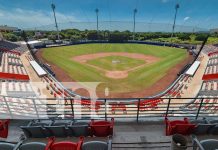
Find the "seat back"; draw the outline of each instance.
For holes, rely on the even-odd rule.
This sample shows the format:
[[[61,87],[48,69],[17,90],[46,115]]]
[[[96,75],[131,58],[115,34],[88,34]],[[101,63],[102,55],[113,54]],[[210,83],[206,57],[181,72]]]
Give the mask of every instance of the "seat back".
[[[9,120],[2,120],[4,121],[0,121],[0,137],[5,138],[9,137],[8,136]]]
[[[111,135],[112,135],[113,131],[113,122],[105,121],[95,121],[97,122],[92,121],[90,125],[92,132],[92,134],[98,137],[105,137]]]
[[[50,136],[61,137],[66,137],[67,135],[66,127],[64,126],[45,126],[45,128],[49,131],[50,135]]]
[[[21,129],[25,132],[23,133],[27,136],[25,137],[40,138],[45,138],[47,136],[44,130],[41,126],[21,126]]]
[[[58,142],[53,144],[52,144],[50,148],[52,150],[77,150],[78,145],[76,144],[78,143],[68,142]]]
[[[218,149],[218,140],[212,139],[207,139],[209,140],[204,140],[200,141],[200,143],[205,150],[214,150]]]
[[[218,125],[214,125],[214,126],[210,128],[208,132],[211,134],[216,135],[218,135]]]
[[[179,124],[175,125],[172,129],[174,130],[172,130],[172,134],[177,134],[188,135],[192,133],[195,128],[195,125],[193,124]]]
[[[29,142],[31,143],[26,143],[21,145],[19,148],[19,150],[45,150],[46,146],[46,144],[45,143],[35,142]]]
[[[0,142],[0,150],[13,150],[15,146],[15,144],[3,142]]]
[[[70,125],[72,121],[70,120],[55,120],[53,124],[51,125],[56,126],[65,126]]]
[[[214,127],[214,125],[210,124],[198,124],[194,130],[193,133],[198,135],[203,134],[207,134],[208,133],[210,129]]]
[[[91,142],[87,142],[82,145],[82,150],[108,150],[108,144],[106,142],[96,141],[89,141]]]
[[[89,128],[88,123],[83,122],[79,122],[72,125],[73,126],[68,126],[68,127],[71,131],[72,132],[71,135],[77,137],[84,136],[88,136],[89,134]]]

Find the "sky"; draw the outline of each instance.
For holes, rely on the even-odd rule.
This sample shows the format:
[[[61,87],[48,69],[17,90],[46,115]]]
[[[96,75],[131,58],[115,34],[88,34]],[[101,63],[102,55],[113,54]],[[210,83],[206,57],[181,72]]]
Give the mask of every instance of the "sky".
[[[177,27],[176,30],[185,30],[186,26],[192,28],[201,28],[205,30],[213,28],[218,28],[218,0],[0,0],[0,25],[6,25],[18,27],[22,29],[48,29],[54,29],[54,20],[51,8],[52,1],[56,6],[56,12],[59,28],[70,28],[68,27],[83,29],[95,29],[96,25],[96,15],[94,9],[99,8],[99,25],[100,29],[121,30],[127,29],[131,30],[133,22],[133,9],[137,8],[136,19],[136,31],[151,30],[170,30],[172,25],[174,16],[176,3],[179,3],[180,7],[178,11],[176,23]]]

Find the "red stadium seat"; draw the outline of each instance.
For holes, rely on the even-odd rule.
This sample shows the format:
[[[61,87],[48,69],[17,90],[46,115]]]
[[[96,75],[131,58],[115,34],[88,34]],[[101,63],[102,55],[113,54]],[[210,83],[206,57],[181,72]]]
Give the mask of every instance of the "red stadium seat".
[[[189,123],[188,119],[186,118],[183,119],[185,120],[179,120],[169,121],[168,118],[165,118],[166,129],[166,133],[167,137],[169,135],[178,134],[187,135],[191,134],[194,129],[197,126],[194,124]]]
[[[59,142],[55,142],[55,138],[50,138],[45,150],[81,150],[81,147],[83,143],[84,138],[82,136],[79,141],[76,143],[68,141]]]
[[[0,137],[5,138],[9,137],[8,136],[9,120],[0,120]]]
[[[113,128],[114,124],[114,120],[112,117],[111,121],[96,121],[92,120],[90,124],[91,131],[92,135],[99,137],[106,137],[112,135],[113,135]]]

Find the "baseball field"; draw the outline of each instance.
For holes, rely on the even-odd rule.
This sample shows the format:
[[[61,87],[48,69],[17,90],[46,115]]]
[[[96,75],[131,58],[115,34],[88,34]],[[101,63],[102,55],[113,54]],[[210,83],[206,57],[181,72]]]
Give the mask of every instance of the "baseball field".
[[[164,83],[167,78],[167,76],[171,76],[172,73],[175,79],[177,72],[169,71],[173,69],[179,71],[186,64],[184,63],[188,58],[188,54],[185,49],[157,46],[141,44],[83,44],[79,45],[68,46],[47,48],[41,50],[41,56],[46,63],[50,64],[56,73],[59,80],[64,81],[65,76],[69,77],[71,81],[86,82],[103,82],[109,89],[110,93],[122,93],[122,94],[140,91],[142,91],[151,87],[162,85],[161,80],[165,77]],[[173,79],[171,79],[167,82],[172,82]],[[100,92],[104,88],[98,89]],[[184,65],[178,65],[182,63]]]

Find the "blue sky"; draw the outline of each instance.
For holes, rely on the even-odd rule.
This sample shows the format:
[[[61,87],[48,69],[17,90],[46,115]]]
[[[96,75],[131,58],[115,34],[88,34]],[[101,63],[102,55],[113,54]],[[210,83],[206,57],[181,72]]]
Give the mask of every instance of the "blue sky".
[[[143,22],[138,24],[138,29],[143,30],[147,30],[149,25],[143,27],[144,23],[158,23],[156,30],[159,28],[167,28],[167,24],[172,23],[175,10],[174,8],[176,3],[180,3],[180,8],[178,14],[177,25],[200,27],[206,29],[218,27],[218,0],[53,0],[56,5],[57,19],[60,24],[60,29],[69,26],[89,28],[94,28],[95,24],[93,23],[96,19],[94,11],[96,7],[100,10],[99,15],[99,21],[107,21],[99,25],[103,29],[109,28],[114,29],[119,29],[125,27],[131,29],[133,17],[133,9],[137,7],[138,11],[136,17],[136,22]],[[33,28],[37,27],[46,28],[53,28],[53,23],[54,23],[50,5],[52,0],[0,0],[0,24],[3,25],[5,24],[22,28]],[[177,30],[182,30],[182,27],[178,27]],[[77,23],[79,22],[88,22],[86,23]],[[112,22],[114,21],[122,21],[120,22]],[[151,27],[156,26],[152,24]],[[49,25],[51,26],[44,26]]]

